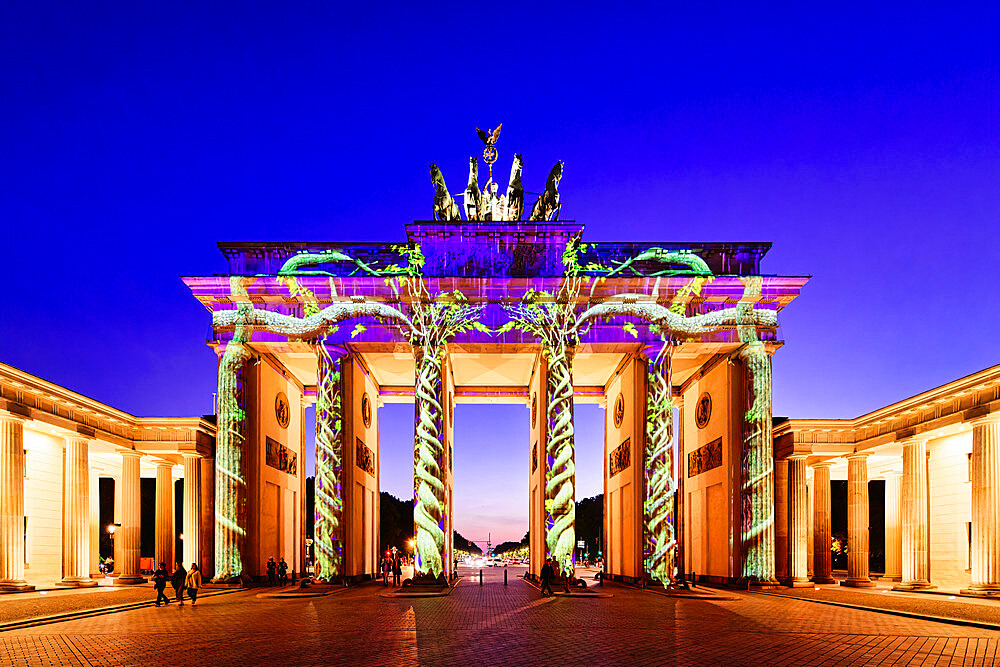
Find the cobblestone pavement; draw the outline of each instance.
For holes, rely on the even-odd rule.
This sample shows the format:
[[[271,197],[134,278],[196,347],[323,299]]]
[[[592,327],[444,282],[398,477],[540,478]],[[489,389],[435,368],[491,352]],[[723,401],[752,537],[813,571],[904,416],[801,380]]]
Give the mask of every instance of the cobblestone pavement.
[[[949,618],[982,622],[1000,625],[1000,600],[981,599],[958,596],[952,596],[929,593],[917,593],[890,591],[892,584],[888,583],[869,589],[858,589],[833,585],[793,589],[780,589],[776,591],[782,595],[821,600]]]
[[[382,585],[363,585],[320,598],[297,600],[257,599],[252,591],[205,599],[196,606],[148,608],[0,633],[0,665],[70,664],[213,665],[264,664],[488,664],[589,665],[720,664],[728,665],[915,664],[992,664],[999,660],[1000,632],[953,625],[756,594],[735,593],[732,600],[677,599],[625,588],[606,587],[612,598],[540,598],[535,590],[511,575],[508,587],[502,584],[502,570],[487,570],[485,585],[465,579],[446,598],[381,598]]]
[[[0,596],[0,624],[8,622],[74,611],[79,611],[124,604],[155,600],[156,595],[151,585],[138,586],[104,586],[96,588],[72,589],[8,594]]]

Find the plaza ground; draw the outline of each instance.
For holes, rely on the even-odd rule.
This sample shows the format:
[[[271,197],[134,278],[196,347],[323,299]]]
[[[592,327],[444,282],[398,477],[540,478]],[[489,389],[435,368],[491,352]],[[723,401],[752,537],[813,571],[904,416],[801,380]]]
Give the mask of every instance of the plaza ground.
[[[630,665],[683,664],[761,665],[766,664],[992,664],[1000,653],[999,631],[821,604],[799,599],[743,592],[713,591],[719,599],[682,599],[611,585],[603,587],[613,598],[542,598],[510,568],[508,586],[503,586],[503,569],[485,567],[482,587],[469,568],[451,595],[441,598],[386,598],[381,584],[368,584],[345,589],[325,597],[294,600],[259,599],[253,590],[205,598],[195,606],[150,607],[15,630],[0,633],[0,665],[78,665],[137,664],[148,665],[329,664],[626,664]],[[9,596],[0,605],[17,602]]]

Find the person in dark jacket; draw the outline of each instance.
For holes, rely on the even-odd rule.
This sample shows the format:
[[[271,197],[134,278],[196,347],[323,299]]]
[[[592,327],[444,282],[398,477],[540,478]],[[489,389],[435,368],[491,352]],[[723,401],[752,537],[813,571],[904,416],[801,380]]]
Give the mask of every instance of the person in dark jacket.
[[[540,574],[541,584],[541,593],[543,597],[554,595],[551,586],[551,581],[553,577],[553,568],[550,560],[547,559],[542,567]]]
[[[273,586],[277,584],[277,578],[276,576],[277,566],[272,556],[268,561],[266,565],[266,570],[268,582],[269,586]]]
[[[175,570],[171,576],[171,584],[175,591],[175,595],[177,600],[180,605],[183,605],[184,584],[187,574],[187,572],[181,563],[177,562],[175,565]]]
[[[154,588],[157,592],[157,596],[155,604],[158,608],[162,599],[164,604],[169,604],[170,601],[164,592],[169,575],[165,567],[165,563],[160,562],[157,570],[153,574],[153,578]]]
[[[288,583],[288,577],[287,573],[288,569],[288,565],[282,556],[276,566],[277,568],[278,580],[279,584],[283,586]]]
[[[397,555],[394,559],[393,564],[393,585],[397,587],[400,586],[401,581],[402,567],[402,560],[401,556]]]

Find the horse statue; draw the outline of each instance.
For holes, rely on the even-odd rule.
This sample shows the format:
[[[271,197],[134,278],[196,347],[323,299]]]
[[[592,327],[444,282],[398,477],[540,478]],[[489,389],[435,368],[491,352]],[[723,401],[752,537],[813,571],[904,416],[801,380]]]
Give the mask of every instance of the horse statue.
[[[520,221],[523,213],[524,199],[524,191],[521,182],[522,160],[522,155],[515,152],[511,170],[509,184],[507,189],[506,198],[506,211],[505,220],[510,221]]]
[[[429,164],[432,184],[436,187],[436,191],[433,204],[433,219],[444,221],[452,221],[461,220],[460,209],[450,194],[445,183],[443,176],[440,170],[434,163]]]
[[[563,173],[563,162],[558,160],[549,174],[544,192],[534,204],[529,217],[529,221],[539,221],[558,220],[561,205],[558,189],[558,185]]]
[[[466,213],[466,219],[470,221],[482,220],[483,216],[483,207],[482,194],[479,189],[478,184],[478,163],[476,157],[470,157],[470,163],[469,178],[466,190],[464,196],[464,201]]]

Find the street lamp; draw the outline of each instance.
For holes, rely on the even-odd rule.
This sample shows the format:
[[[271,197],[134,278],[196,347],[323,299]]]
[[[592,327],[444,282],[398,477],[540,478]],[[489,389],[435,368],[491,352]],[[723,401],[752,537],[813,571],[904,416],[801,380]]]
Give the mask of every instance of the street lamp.
[[[107,530],[109,534],[111,540],[112,550],[112,554],[111,558],[113,566],[110,572],[106,574],[111,574],[114,570],[114,566],[116,565],[114,561],[114,539],[116,530],[122,526],[118,523],[112,523],[107,526]]]

